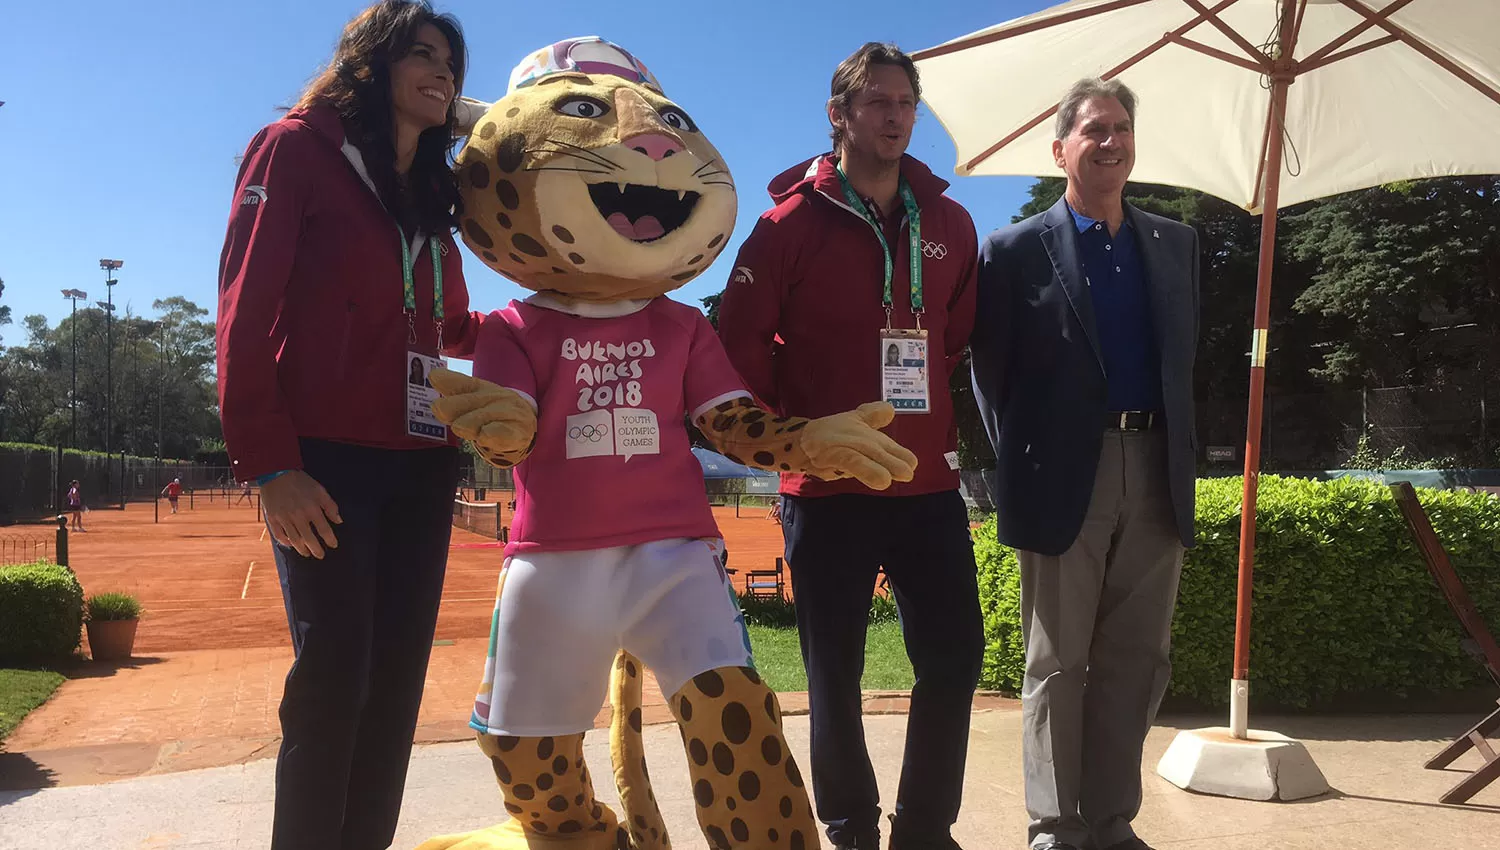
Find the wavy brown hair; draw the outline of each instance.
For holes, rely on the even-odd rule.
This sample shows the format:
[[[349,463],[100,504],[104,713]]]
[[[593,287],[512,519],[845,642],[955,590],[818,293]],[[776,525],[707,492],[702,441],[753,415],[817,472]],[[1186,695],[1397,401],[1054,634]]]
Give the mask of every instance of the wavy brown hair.
[[[906,74],[911,84],[915,97],[920,101],[922,92],[919,72],[911,58],[892,43],[868,42],[840,63],[832,78],[828,103],[846,116],[856,94],[868,84],[871,67],[875,65],[889,65],[901,68]],[[844,131],[835,124],[831,129],[832,151],[840,154]]]
[[[382,0],[364,10],[345,26],[332,61],[305,89],[295,109],[326,105],[337,109],[349,139],[358,148],[382,202],[405,229],[419,228],[432,234],[453,230],[463,208],[452,166],[455,131],[454,105],[462,89],[467,63],[467,51],[460,25],[452,15],[436,13],[426,0]],[[455,93],[445,124],[420,133],[415,154],[403,188],[395,170],[394,117],[391,89],[391,67],[411,50],[419,30],[430,23],[449,40]]]

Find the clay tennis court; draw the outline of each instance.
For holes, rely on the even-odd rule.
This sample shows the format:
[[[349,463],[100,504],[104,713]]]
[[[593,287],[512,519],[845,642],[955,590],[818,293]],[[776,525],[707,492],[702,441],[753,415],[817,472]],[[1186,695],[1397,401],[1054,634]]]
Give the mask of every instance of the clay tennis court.
[[[125,510],[96,510],[85,515],[87,533],[70,535],[70,560],[86,592],[123,591],[136,595],[146,608],[135,645],[137,655],[187,650],[291,646],[270,541],[251,502],[236,506],[237,492],[226,502],[222,495],[210,501],[198,493],[190,510],[185,496],[179,514],[171,515],[165,499],[160,502],[161,522],[155,522],[153,504],[132,504]],[[491,539],[455,528],[435,639],[487,637],[502,549]],[[734,506],[713,509],[741,582],[746,569],[770,569],[783,549],[780,525],[766,518],[766,508],[745,505],[736,519]],[[507,501],[510,493],[490,493],[490,500]]]

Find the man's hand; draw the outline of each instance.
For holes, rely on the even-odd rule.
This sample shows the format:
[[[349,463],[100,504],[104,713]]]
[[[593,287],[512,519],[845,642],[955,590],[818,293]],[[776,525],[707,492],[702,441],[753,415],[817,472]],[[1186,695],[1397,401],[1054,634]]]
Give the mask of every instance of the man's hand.
[[[855,410],[816,419],[807,425],[802,438],[802,447],[815,467],[808,474],[827,480],[852,476],[871,489],[885,490],[895,481],[912,481],[917,464],[917,456],[878,430],[890,424],[895,415],[893,407],[887,402],[871,402],[862,405]]]
[[[451,427],[456,435],[491,453],[506,456],[529,449],[537,429],[536,413],[531,404],[520,394],[487,381],[437,367],[430,372],[429,381],[444,396],[433,403],[433,412],[438,419]]]
[[[273,538],[279,543],[294,549],[303,556],[321,559],[325,556],[325,548],[337,548],[338,544],[331,525],[342,523],[337,505],[321,484],[302,470],[291,470],[266,483],[261,489],[261,503]]]

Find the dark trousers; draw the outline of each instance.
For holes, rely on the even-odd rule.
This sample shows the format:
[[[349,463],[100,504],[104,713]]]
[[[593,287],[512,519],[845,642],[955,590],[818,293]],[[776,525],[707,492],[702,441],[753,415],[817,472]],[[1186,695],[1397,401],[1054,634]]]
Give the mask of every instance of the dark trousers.
[[[892,846],[946,837],[960,809],[971,709],[983,655],[983,626],[978,602],[976,572],[965,504],[956,490],[922,496],[888,497],[853,494],[814,498],[784,496],[782,519],[802,649],[809,684],[813,791],[818,813],[834,843],[872,849],[879,836],[879,794],[863,733],[860,690],[871,597],[878,570],[883,567],[894,591],[907,650],[915,672]]]
[[[303,439],[301,446],[305,471],[325,487],[338,506],[343,522],[333,527],[339,544],[321,560],[301,557],[294,549],[274,546],[296,657],[287,678],[280,713],[283,736],[276,772],[276,795],[272,847],[276,850],[385,850],[394,838],[441,595],[451,529],[451,503],[457,479],[458,450],[445,447],[413,451],[387,450]]]

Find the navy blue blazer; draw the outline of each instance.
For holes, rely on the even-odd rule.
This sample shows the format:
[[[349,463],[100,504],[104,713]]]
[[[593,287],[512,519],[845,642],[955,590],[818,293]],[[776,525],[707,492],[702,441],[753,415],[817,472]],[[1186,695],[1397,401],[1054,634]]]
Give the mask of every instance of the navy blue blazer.
[[[995,502],[1001,544],[1049,555],[1063,554],[1078,536],[1090,501],[1105,428],[1106,378],[1093,305],[1083,270],[1076,225],[1064,200],[1047,211],[994,232],[981,245],[976,325],[971,337],[974,388],[979,408],[997,459],[995,474],[988,482]],[[1149,289],[1154,331],[1161,357],[1162,391],[1169,453],[1168,472],[1174,513],[1183,545],[1193,545],[1197,439],[1194,421],[1193,371],[1199,324],[1199,242],[1194,228],[1126,205],[1125,212],[1138,241]]]

